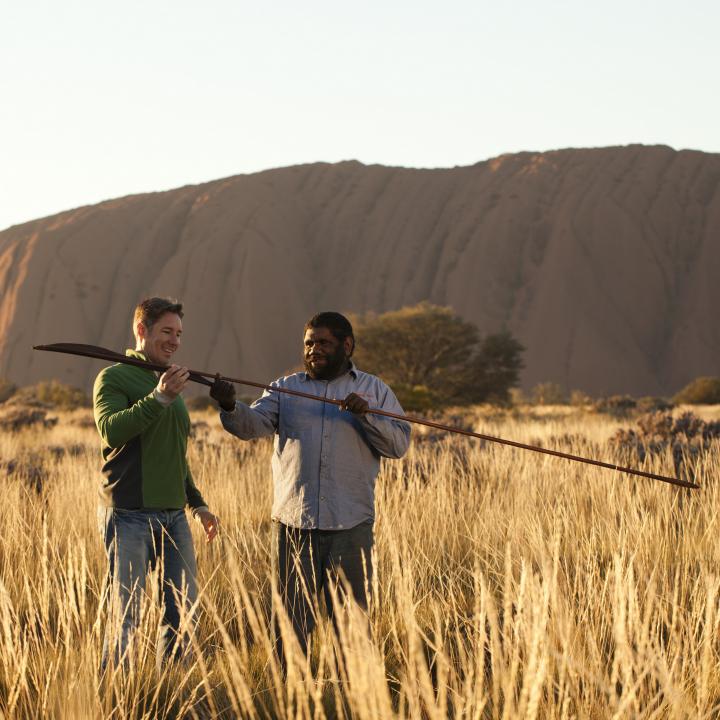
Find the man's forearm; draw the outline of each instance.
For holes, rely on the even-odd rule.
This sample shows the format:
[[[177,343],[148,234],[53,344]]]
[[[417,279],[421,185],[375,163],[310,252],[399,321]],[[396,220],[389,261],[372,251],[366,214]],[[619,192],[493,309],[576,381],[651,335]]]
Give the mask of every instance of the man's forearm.
[[[361,418],[361,425],[368,441],[371,445],[381,456],[396,459],[401,458],[408,450],[410,438],[410,427],[409,423],[368,413]]]
[[[234,411],[220,410],[220,419],[225,430],[239,438],[245,440],[268,436],[274,434],[275,427],[272,421],[263,414],[237,400]]]
[[[125,444],[148,428],[164,412],[164,407],[151,394],[138,401],[129,408],[125,407],[114,408],[110,404],[96,402],[95,409],[96,424],[103,440],[109,447],[116,448]]]
[[[204,508],[207,509],[207,504],[200,491],[195,484],[192,474],[189,467],[185,482],[185,492],[188,506],[190,507],[194,515],[199,510]]]

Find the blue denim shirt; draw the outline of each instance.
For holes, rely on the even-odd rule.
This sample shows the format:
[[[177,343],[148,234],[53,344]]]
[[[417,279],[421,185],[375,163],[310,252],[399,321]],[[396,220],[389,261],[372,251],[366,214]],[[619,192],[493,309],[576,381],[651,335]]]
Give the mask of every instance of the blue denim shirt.
[[[351,528],[361,523],[374,521],[374,493],[381,457],[400,458],[407,452],[410,436],[410,423],[376,415],[357,416],[335,405],[266,390],[250,407],[238,401],[233,412],[220,411],[221,422],[228,432],[244,440],[275,434],[272,464],[274,486],[273,519],[295,528],[333,530]],[[370,406],[399,414],[405,414],[391,389],[377,377],[360,371],[352,365],[348,372],[331,381],[314,380],[303,371],[277,380],[270,385],[341,400],[353,392],[365,398]]]

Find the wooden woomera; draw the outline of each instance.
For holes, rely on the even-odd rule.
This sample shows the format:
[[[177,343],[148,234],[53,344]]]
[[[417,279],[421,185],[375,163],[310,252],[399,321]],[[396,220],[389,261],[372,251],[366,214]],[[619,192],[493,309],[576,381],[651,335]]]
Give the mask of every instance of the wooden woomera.
[[[408,415],[402,415],[371,407],[367,412],[441,430],[549,455],[660,481],[685,488],[698,489],[699,485],[695,483],[606,462],[492,436],[442,424],[422,418]],[[34,346],[35,350],[63,353],[94,358],[119,363],[131,365],[163,373],[168,367],[120,354],[104,348],[88,345],[69,343],[57,343],[55,344]],[[229,377],[203,371],[189,370],[189,380],[208,386],[214,384],[208,378],[216,379],[275,392],[279,392],[339,406],[343,406],[344,400],[326,398],[303,392],[268,385],[243,379]]]

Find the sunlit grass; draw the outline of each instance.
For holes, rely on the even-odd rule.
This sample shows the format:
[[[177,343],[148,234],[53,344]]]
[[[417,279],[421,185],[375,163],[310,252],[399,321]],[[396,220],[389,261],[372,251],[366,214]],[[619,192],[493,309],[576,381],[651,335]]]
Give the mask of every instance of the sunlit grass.
[[[329,622],[318,627],[309,658],[290,650],[285,681],[271,650],[270,631],[270,442],[243,443],[224,434],[213,416],[202,416],[189,454],[197,482],[222,521],[223,536],[208,546],[193,523],[200,573],[202,615],[189,662],[155,677],[154,644],[159,611],[152,582],[128,670],[101,679],[98,672],[105,615],[100,601],[106,564],[96,520],[99,453],[96,436],[77,413],[61,415],[56,427],[0,435],[2,498],[0,505],[0,713],[7,718],[323,717],[604,718],[716,717],[720,710],[720,556],[717,479],[720,455],[716,444],[699,462],[696,478],[704,489],[693,492],[566,461],[458,437],[414,443],[406,459],[384,464],[377,492],[376,560],[369,624],[357,611],[343,616],[337,639]],[[467,421],[480,432],[619,462],[607,440],[622,422],[572,409],[547,409],[529,416],[518,413],[470,413]],[[672,458],[659,455],[643,467],[672,476]],[[16,461],[9,476],[6,463]]]

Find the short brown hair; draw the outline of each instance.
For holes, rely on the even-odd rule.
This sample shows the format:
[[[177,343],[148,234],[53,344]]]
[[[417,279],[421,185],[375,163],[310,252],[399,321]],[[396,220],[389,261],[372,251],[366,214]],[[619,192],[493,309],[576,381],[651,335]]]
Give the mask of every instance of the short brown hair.
[[[142,300],[135,308],[133,322],[133,331],[138,322],[142,322],[145,327],[149,329],[159,320],[161,316],[168,312],[174,313],[181,318],[183,317],[183,304],[172,298],[153,297]]]

